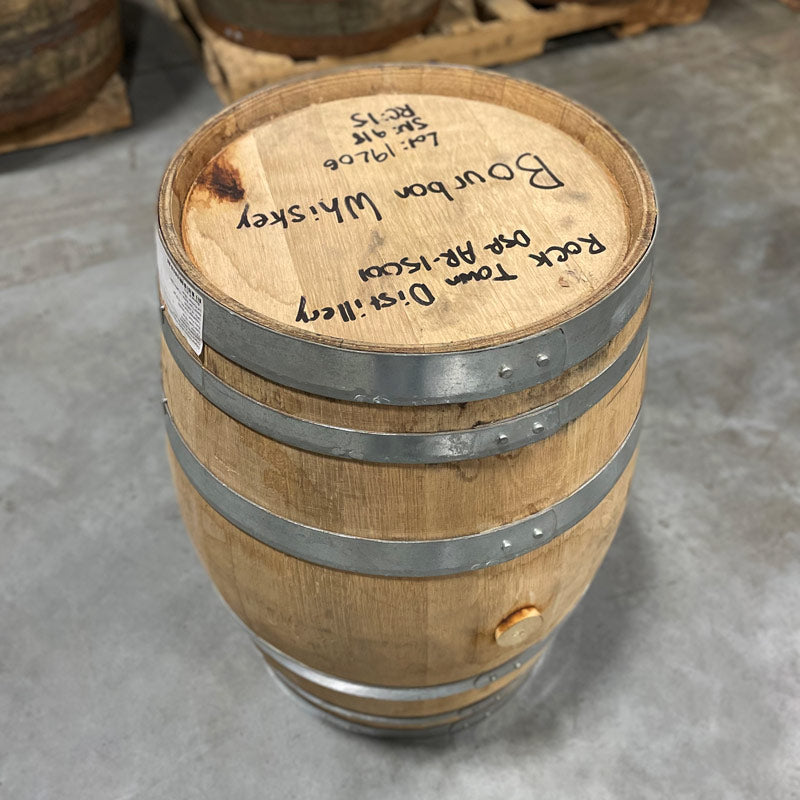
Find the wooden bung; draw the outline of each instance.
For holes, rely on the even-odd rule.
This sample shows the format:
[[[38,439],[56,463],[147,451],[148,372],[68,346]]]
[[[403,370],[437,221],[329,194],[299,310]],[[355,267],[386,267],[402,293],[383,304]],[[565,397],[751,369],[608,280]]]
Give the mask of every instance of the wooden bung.
[[[222,36],[232,41],[252,48],[304,58],[326,55],[347,56],[380,50],[402,39],[421,32],[430,24],[439,8],[441,0],[198,0],[198,9],[206,24]]]
[[[89,103],[117,69],[122,53],[118,0],[10,0],[0,4],[0,133],[26,127],[38,122],[81,109]]]
[[[170,459],[182,513],[196,550],[224,600],[253,633],[269,665],[302,701],[352,729],[408,734],[438,732],[466,724],[509,695],[538,661],[549,636],[585,593],[618,528],[633,471],[645,374],[647,313],[656,207],[651,181],[633,149],[601,119],[561,95],[528,83],[468,68],[414,65],[361,68],[285,83],[250,96],[215,116],[192,136],[168,166],[159,197],[159,276],[164,307],[163,377]]]

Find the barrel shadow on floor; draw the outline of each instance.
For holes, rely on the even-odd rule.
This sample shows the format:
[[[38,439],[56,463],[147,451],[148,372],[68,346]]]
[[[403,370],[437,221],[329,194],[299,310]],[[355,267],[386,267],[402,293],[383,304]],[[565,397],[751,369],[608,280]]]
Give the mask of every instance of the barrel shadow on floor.
[[[188,103],[195,90],[205,84],[211,96],[212,91],[202,70],[199,53],[193,50],[180,32],[163,13],[131,0],[122,0],[122,27],[125,53],[120,70],[129,88],[135,126],[141,128],[155,124],[161,117],[173,114],[180,105]]]

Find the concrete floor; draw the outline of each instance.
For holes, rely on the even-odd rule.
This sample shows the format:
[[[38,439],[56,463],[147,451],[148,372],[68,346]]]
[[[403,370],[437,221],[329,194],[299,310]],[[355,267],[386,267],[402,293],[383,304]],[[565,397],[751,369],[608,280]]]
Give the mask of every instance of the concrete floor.
[[[206,798],[584,798],[800,798],[800,510],[800,289],[796,247],[800,215],[800,17],[773,0],[718,0],[704,22],[617,42],[600,33],[504,71],[562,90],[605,116],[634,142],[655,175],[662,211],[645,432],[630,504],[615,544],[587,597],[557,640],[544,671],[509,706],[481,726],[447,740],[412,745],[373,741],[341,733],[300,712],[268,677],[256,652],[215,596],[182,528],[167,469],[159,389],[153,229],[154,197],[163,168],[175,147],[220,105],[190,53],[162,20],[144,6],[125,4],[135,128],[109,136],[0,157],[0,422],[4,444],[0,459],[0,797],[12,799],[139,800]]]

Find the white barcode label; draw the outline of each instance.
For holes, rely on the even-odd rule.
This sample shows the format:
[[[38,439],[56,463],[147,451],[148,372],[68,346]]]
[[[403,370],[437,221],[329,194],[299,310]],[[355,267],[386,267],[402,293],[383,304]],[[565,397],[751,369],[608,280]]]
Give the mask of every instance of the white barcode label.
[[[159,285],[162,298],[171,319],[196,354],[200,356],[203,346],[203,299],[184,277],[164,249],[158,234],[156,234],[156,245]]]

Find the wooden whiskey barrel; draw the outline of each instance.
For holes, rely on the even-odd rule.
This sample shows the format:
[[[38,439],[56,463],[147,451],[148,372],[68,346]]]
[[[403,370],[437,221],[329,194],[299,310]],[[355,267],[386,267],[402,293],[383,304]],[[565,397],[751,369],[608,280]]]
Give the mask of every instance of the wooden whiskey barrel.
[[[482,717],[520,685],[559,625],[583,595],[609,546],[622,514],[633,470],[645,373],[646,333],[656,209],[651,181],[635,152],[605,122],[561,95],[528,83],[468,68],[412,65],[357,69],[283,84],[250,96],[214,117],[190,138],[169,164],[160,192],[157,241],[163,312],[163,377],[170,458],[181,510],[194,545],[221,595],[252,633],[268,664],[296,697],[347,727],[397,735],[442,732]]]
[[[254,48],[304,58],[327,54],[344,56],[376,51],[404,38],[420,32],[430,24],[439,8],[440,0],[234,0],[198,0],[198,8],[205,22],[218,33],[235,42]]]
[[[0,132],[16,129],[78,109],[88,103],[115,71],[121,58],[122,49],[118,6],[116,0],[11,0],[0,4]]]

